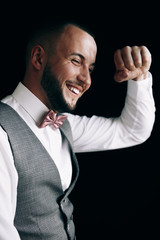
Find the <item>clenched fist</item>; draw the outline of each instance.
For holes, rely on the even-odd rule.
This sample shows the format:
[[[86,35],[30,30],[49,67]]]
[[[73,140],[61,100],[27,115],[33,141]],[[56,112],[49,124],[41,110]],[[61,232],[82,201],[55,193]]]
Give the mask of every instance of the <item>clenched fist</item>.
[[[136,81],[138,81],[146,78],[147,76],[147,74],[150,68],[151,62],[151,55],[147,47],[143,46],[137,46],[129,47],[131,46],[127,46],[125,47],[117,50],[114,55],[114,59],[116,70],[115,76],[114,77],[117,82],[121,82],[126,81],[132,79]]]

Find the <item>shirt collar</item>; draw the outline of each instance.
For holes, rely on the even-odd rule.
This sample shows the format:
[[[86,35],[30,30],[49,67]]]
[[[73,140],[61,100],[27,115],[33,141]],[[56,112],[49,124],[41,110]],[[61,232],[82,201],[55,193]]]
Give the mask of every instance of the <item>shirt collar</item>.
[[[32,118],[37,123],[39,123],[44,115],[45,114],[47,113],[49,109],[27,88],[20,82],[15,90],[12,95],[18,102],[21,106]]]

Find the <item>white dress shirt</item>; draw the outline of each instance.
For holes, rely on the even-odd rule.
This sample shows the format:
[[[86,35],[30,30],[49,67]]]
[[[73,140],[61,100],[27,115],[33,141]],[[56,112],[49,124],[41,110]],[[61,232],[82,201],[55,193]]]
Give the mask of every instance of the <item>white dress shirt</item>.
[[[153,126],[155,115],[154,116],[155,109],[152,91],[152,77],[150,72],[148,78],[142,81],[136,82],[132,80],[128,81],[128,87],[125,105],[119,118],[107,118],[94,116],[90,118],[85,116],[81,117],[76,115],[68,114],[68,119],[71,125],[73,137],[73,150],[76,152],[88,152],[122,148],[132,146],[144,142],[150,135]],[[21,116],[44,146],[57,166],[61,179],[62,185],[64,190],[68,187],[71,181],[72,171],[71,161],[66,141],[62,137],[59,130],[53,130],[51,125],[41,129],[36,126],[41,120],[42,115],[48,111],[47,107],[20,82],[13,94],[2,100],[3,102],[9,104]],[[20,240],[18,233],[13,224],[16,208],[18,177],[7,135],[0,126],[0,239],[7,240]]]

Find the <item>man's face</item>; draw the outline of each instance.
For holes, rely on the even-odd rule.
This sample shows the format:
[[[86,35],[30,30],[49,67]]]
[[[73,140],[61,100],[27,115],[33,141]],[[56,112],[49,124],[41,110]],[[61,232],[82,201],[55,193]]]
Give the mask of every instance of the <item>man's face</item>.
[[[51,105],[54,110],[58,111],[71,111],[75,109],[78,99],[88,90],[91,85],[91,77],[90,75],[94,67],[96,56],[97,49],[96,44],[93,38],[89,34],[82,30],[74,26],[69,25],[64,32],[60,37],[56,46],[56,51],[52,56],[48,58],[48,62],[44,71],[41,84],[45,90]]]

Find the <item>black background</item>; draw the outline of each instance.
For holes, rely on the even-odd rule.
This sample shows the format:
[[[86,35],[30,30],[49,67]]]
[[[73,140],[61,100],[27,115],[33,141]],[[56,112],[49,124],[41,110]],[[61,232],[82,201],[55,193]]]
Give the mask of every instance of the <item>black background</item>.
[[[153,77],[153,91],[156,104],[156,121],[150,138],[144,143],[135,147],[124,149],[101,152],[78,154],[80,169],[80,176],[76,187],[72,193],[71,198],[75,206],[74,215],[74,219],[76,226],[77,238],[82,240],[89,239],[117,239],[127,236],[127,239],[132,239],[133,236],[143,236],[151,232],[154,240],[153,234],[158,232],[159,228],[159,219],[160,211],[159,202],[160,198],[159,175],[160,166],[159,161],[159,110],[160,73],[159,60],[159,44],[160,40],[159,33],[160,26],[158,7],[153,3],[142,3],[134,1],[125,3],[113,1],[108,3],[84,2],[62,2],[58,3],[50,2],[34,2],[30,3],[24,1],[21,5],[16,3],[12,4],[8,3],[1,8],[1,82],[0,97],[2,98],[12,92],[18,83],[23,78],[25,69],[25,45],[31,30],[35,28],[37,24],[65,19],[69,21],[73,21],[86,26],[94,32],[95,37],[98,47],[98,52],[96,66],[93,76],[93,81],[91,89],[87,92],[79,102],[76,111],[77,114],[90,116],[94,114],[109,117],[114,117],[119,116],[124,105],[126,90],[126,83],[118,84],[114,82],[113,78],[115,69],[113,59],[114,51],[127,45],[146,45],[152,53],[152,61],[151,70]],[[140,235],[135,235],[140,231]]]

